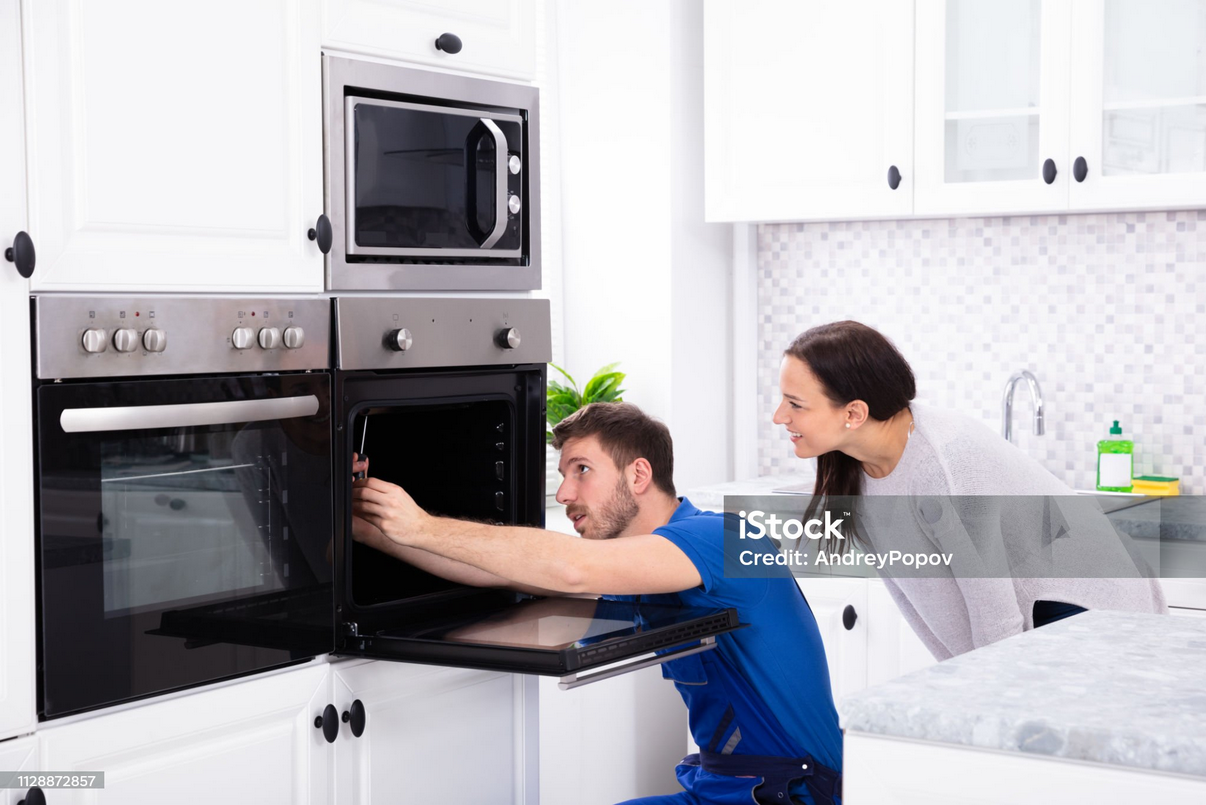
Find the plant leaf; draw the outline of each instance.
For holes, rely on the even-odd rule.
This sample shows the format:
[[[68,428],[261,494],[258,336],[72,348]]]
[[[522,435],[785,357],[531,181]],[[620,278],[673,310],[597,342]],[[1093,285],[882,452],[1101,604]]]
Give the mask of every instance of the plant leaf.
[[[620,372],[612,372],[606,374],[596,375],[587,385],[583,393],[583,398],[592,401],[598,400],[602,394],[608,390],[616,388],[625,379],[626,375]]]
[[[575,390],[577,390],[578,386],[575,380],[570,374],[560,367],[550,361],[549,366],[551,366],[563,375],[572,385]]]

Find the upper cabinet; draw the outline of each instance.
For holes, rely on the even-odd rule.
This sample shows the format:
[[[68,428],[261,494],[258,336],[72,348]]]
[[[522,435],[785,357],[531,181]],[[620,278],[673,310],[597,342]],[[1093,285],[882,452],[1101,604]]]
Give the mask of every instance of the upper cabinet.
[[[916,180],[914,186],[914,211],[919,215],[1060,211],[1067,207],[1071,166],[1066,160],[1068,131],[1068,44],[1071,4],[1066,0],[1016,0],[989,2],[982,0],[917,0],[916,69]]]
[[[826,0],[803,3],[780,0],[706,0],[704,16],[704,78],[705,218],[710,221],[748,221],[899,217],[911,214],[913,175],[913,4],[904,0],[873,0],[861,3]]]
[[[1075,0],[1076,27],[1071,40],[1071,159],[1084,165],[1070,185],[1070,206],[1074,209],[1129,209],[1206,206],[1206,0]]]
[[[218,0],[202,4],[123,0],[99,3],[70,0],[39,0],[23,4],[29,231],[37,248],[37,266],[31,281],[33,290],[178,291],[320,291],[323,286],[323,254],[307,234],[323,212],[321,75],[317,2]]]
[[[322,47],[426,64],[453,70],[483,73],[530,81],[536,74],[536,4],[541,0],[441,0],[439,4],[417,0],[396,0],[386,3],[375,0],[322,0]]]

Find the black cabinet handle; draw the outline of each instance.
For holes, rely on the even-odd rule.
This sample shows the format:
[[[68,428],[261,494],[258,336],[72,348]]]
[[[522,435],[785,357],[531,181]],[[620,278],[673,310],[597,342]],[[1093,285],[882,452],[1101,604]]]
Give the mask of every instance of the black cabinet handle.
[[[24,799],[19,801],[17,805],[46,805],[46,799],[43,791],[38,787],[34,787],[29,789]]]
[[[440,50],[450,54],[454,54],[459,53],[462,49],[462,40],[454,34],[446,32],[440,35],[435,41],[435,47]]]
[[[1043,164],[1042,169],[1042,176],[1045,183],[1049,185],[1053,183],[1056,177],[1057,173],[1056,165],[1052,159],[1048,158]]]
[[[899,169],[893,164],[889,169],[887,175],[889,187],[893,190],[897,189],[901,181],[901,175]]]
[[[329,218],[325,214],[321,214],[317,220],[316,227],[309,230],[307,234],[309,239],[317,242],[318,247],[324,255],[329,253],[333,240],[333,232]]]
[[[1079,183],[1084,181],[1088,173],[1087,162],[1083,156],[1078,158],[1074,161],[1073,172],[1074,179]]]
[[[351,704],[350,711],[344,711],[342,715],[342,722],[350,724],[353,736],[358,738],[363,734],[366,724],[366,711],[361,701],[358,699]]]
[[[853,629],[858,617],[855,609],[852,605],[848,605],[843,609],[842,620],[844,628],[849,631]]]
[[[13,240],[13,245],[5,250],[4,254],[7,261],[15,263],[17,270],[22,277],[28,279],[32,274],[35,268],[36,256],[34,245],[31,237],[25,231],[19,231]]]
[[[325,740],[329,743],[333,743],[338,736],[339,730],[339,716],[338,712],[332,704],[328,704],[324,709],[322,715],[315,717],[314,726],[322,730]]]

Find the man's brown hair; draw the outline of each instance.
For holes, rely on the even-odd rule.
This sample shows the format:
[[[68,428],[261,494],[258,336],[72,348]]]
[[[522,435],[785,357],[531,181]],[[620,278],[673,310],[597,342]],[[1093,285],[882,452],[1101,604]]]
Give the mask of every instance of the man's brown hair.
[[[624,402],[601,402],[590,404],[569,415],[553,428],[552,448],[559,450],[569,440],[593,436],[597,438],[602,448],[607,451],[617,467],[622,470],[639,458],[645,458],[652,468],[652,480],[656,487],[673,497],[677,497],[673,481],[673,448],[671,436],[665,424],[646,414],[635,405]]]

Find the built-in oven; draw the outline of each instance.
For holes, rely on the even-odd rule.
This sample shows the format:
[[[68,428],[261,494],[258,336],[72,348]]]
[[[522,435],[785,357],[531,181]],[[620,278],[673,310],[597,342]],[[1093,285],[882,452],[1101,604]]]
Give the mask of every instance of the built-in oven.
[[[506,525],[544,526],[546,366],[551,354],[548,300],[352,297],[335,299],[336,365],[334,380],[335,451],[337,469],[335,547],[338,654],[554,676],[567,688],[715,646],[715,636],[740,627],[734,609],[708,611],[607,600],[559,597],[534,598],[505,590],[464,586],[432,574],[352,539],[352,454],[368,455],[370,475],[402,486],[425,510],[447,516]]]
[[[323,299],[228,299],[212,298],[43,296],[34,298],[35,396],[40,717],[51,718],[295,662],[333,649],[330,377],[329,370],[330,303]]]
[[[327,279],[330,290],[533,289],[540,287],[538,92],[534,87],[323,55],[326,208],[331,228]]]

